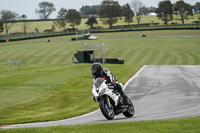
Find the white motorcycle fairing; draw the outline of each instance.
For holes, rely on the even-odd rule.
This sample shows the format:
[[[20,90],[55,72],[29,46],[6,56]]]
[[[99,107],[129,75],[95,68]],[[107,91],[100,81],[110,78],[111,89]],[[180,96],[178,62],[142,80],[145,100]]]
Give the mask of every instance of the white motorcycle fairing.
[[[102,85],[95,85],[97,84],[93,85],[92,92],[93,96],[97,99],[99,96],[106,95],[108,96],[114,101],[115,105],[116,106],[117,106],[119,99],[119,95],[116,95],[113,91],[113,89],[109,89],[106,83],[105,84],[106,80],[105,80],[100,84]]]

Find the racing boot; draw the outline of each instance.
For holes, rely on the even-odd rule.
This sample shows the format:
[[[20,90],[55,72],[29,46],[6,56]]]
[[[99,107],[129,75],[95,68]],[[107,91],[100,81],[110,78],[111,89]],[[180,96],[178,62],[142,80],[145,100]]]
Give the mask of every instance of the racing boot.
[[[120,93],[124,100],[126,105],[130,105],[131,104],[128,97],[126,95],[122,89],[122,86],[120,84],[116,84],[116,87],[115,87],[119,93]]]
[[[125,95],[125,92],[123,96],[122,94],[122,96],[124,100],[126,105],[130,105],[131,104],[128,97]]]

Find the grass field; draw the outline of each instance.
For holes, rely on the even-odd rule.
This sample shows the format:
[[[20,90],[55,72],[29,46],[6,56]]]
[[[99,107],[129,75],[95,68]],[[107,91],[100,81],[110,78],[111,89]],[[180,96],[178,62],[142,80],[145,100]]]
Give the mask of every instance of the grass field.
[[[21,123],[43,121],[63,119],[86,113],[98,108],[98,105],[92,101],[91,88],[92,77],[90,71],[90,64],[72,64],[72,57],[75,52],[82,49],[82,45],[84,42],[91,43],[105,43],[105,54],[106,58],[117,58],[126,60],[124,65],[115,65],[107,64],[102,66],[109,68],[116,76],[118,80],[124,83],[143,65],[200,65],[200,30],[177,30],[175,31],[146,31],[147,38],[141,38],[140,36],[141,32],[125,32],[113,33],[95,34],[100,39],[92,41],[70,41],[72,36],[54,37],[49,39],[52,41],[48,43],[43,39],[39,39],[6,43],[0,43],[0,115],[0,125],[7,124]],[[16,61],[17,60],[21,60],[21,65],[8,65],[7,59]]]
[[[46,64],[50,65],[59,64],[67,64],[71,63],[73,54],[78,50],[82,50],[82,44],[86,43],[99,43],[97,44],[105,43],[105,48],[106,52],[105,54],[106,58],[117,58],[125,60],[125,64],[136,65],[147,65],[154,64],[161,65],[159,64],[174,65],[179,64],[188,65],[186,64],[195,65],[199,65],[199,42],[200,30],[179,30],[173,31],[169,30],[167,31],[146,31],[148,38],[141,38],[140,35],[143,32],[123,32],[115,33],[95,34],[100,39],[93,41],[89,41],[85,40],[81,41],[70,41],[73,36],[57,37],[51,38],[51,43],[46,43],[44,39],[21,41],[6,43],[1,43],[0,46],[1,50],[0,63],[6,65],[8,59],[13,60],[21,60],[24,65],[41,65]]]

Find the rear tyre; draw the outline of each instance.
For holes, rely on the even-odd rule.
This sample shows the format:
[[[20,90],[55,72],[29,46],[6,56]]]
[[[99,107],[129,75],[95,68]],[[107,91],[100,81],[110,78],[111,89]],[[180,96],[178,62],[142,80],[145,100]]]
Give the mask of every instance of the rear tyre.
[[[110,103],[107,99],[103,99],[100,101],[99,102],[100,109],[102,113],[108,120],[112,120],[114,117],[114,110],[112,104],[110,104]]]
[[[134,115],[135,111],[132,101],[128,98],[128,99],[130,103],[128,106],[127,110],[124,112],[123,113],[124,116],[128,117],[132,117]]]

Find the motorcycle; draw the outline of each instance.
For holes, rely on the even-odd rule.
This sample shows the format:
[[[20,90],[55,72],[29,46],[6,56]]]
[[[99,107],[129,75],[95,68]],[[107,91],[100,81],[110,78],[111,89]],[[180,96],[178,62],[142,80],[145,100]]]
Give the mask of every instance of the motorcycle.
[[[117,90],[115,90],[113,85],[111,85],[104,83],[107,81],[102,78],[97,78],[95,81],[92,89],[92,93],[94,100],[98,102],[99,104],[100,109],[102,113],[108,120],[112,120],[113,119],[115,115],[120,115],[118,114],[123,113],[123,115],[127,117],[131,117],[134,115],[135,111],[133,104],[129,98],[128,99],[130,104],[128,105],[125,104],[125,100],[123,98]]]

